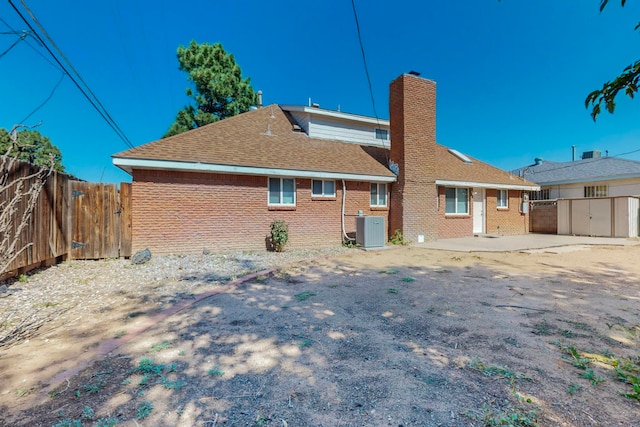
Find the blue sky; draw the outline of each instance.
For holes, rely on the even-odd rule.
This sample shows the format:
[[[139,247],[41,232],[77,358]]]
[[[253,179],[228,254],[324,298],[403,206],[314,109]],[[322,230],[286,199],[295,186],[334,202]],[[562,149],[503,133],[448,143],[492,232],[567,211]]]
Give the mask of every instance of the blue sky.
[[[355,0],[379,117],[388,118],[388,84],[397,76],[412,69],[437,82],[437,142],[507,170],[532,163],[534,156],[556,161],[571,160],[571,146],[576,144],[578,153],[594,149],[614,155],[640,149],[640,102],[619,97],[615,115],[603,113],[595,124],[584,107],[585,96],[640,57],[640,33],[632,30],[640,18],[640,6],[632,1],[623,9],[616,0],[600,15],[598,0],[509,0],[407,1]],[[298,1],[229,1],[193,0],[189,2],[118,0],[81,2],[68,0],[28,0],[27,4],[135,146],[158,139],[170,126],[178,110],[188,103],[186,74],[179,71],[175,53],[177,47],[193,41],[219,43],[232,53],[255,88],[264,91],[264,103],[307,104],[309,97],[325,108],[366,115],[374,115],[361,56],[350,0]],[[90,181],[114,182],[129,181],[130,176],[111,165],[111,155],[127,148],[66,77],[47,104],[28,120],[27,124],[42,122],[38,129],[63,151],[63,162],[70,173]],[[0,127],[11,128],[50,95],[62,73],[41,57],[48,54],[30,38],[26,39],[37,51],[22,42],[0,58]],[[0,2],[0,17],[16,30],[27,28],[7,1]],[[0,34],[0,54],[16,41],[16,36]],[[624,157],[640,160],[640,152]],[[9,30],[0,22],[0,33]],[[13,1],[22,10],[20,0]]]

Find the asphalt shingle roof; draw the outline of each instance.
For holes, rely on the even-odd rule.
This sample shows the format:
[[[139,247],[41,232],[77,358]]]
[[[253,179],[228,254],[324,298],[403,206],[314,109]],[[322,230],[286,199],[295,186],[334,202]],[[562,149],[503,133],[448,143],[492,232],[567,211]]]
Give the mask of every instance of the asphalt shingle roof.
[[[310,138],[303,132],[293,131],[293,118],[276,104],[251,111],[174,136],[152,142],[115,154],[113,158],[164,161],[290,170],[328,172],[386,177],[396,177],[387,166],[389,149],[330,140]],[[508,185],[536,185],[517,176],[474,159],[468,164],[450,152],[447,147],[436,145],[437,167],[437,180]]]
[[[436,153],[437,161],[436,170],[437,180],[496,184],[507,185],[534,186],[534,183],[523,179],[511,173],[497,168],[473,158],[469,157],[472,163],[467,164],[450,152],[448,148],[438,144]]]
[[[640,177],[640,162],[631,160],[612,157],[601,157],[570,162],[562,162],[544,161],[538,165],[533,165],[517,169],[514,173],[523,176],[527,179],[543,186],[550,185],[568,183],[597,181],[608,179],[618,179]]]
[[[260,109],[248,112],[174,136],[156,141],[113,155],[114,158],[169,161],[264,168],[356,174],[390,177],[395,176],[387,167],[369,154],[367,148],[359,145],[328,140],[309,138],[304,132],[293,132],[291,118],[277,105],[271,105]]]

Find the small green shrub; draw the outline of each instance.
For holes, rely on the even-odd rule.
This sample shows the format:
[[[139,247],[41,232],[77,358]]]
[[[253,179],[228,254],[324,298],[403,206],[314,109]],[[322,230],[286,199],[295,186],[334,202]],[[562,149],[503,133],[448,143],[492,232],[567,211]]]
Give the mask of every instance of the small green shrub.
[[[154,343],[149,351],[150,352],[158,352],[172,347],[172,342],[167,340],[164,340],[160,343]]]
[[[100,391],[102,387],[100,383],[91,383],[83,386],[84,390],[89,394],[96,394]]]
[[[313,292],[309,291],[305,291],[295,295],[295,298],[299,301],[301,302],[306,300],[313,296],[315,296],[317,295]]]
[[[178,389],[182,387],[186,384],[184,381],[172,381],[168,379],[166,377],[162,379],[161,383],[164,388],[170,390],[174,389]]]
[[[298,343],[298,345],[300,348],[304,348],[311,347],[313,344],[313,340],[307,338],[302,340]]]
[[[270,231],[271,243],[273,247],[276,252],[282,252],[284,249],[284,247],[288,241],[288,227],[283,220],[274,220],[270,225]]]
[[[150,374],[161,375],[165,368],[165,366],[161,364],[158,364],[151,359],[147,358],[142,358],[139,362],[137,367],[133,369],[134,373],[146,374]]]
[[[214,377],[222,377],[224,374],[225,373],[216,366],[215,366],[207,371],[208,375]]]
[[[582,386],[576,383],[571,383],[567,389],[566,390],[567,393],[571,395],[573,395],[578,392],[582,390],[583,388]]]
[[[140,404],[137,410],[137,419],[141,420],[142,419],[146,418],[151,412],[153,408],[153,404],[151,402],[145,401]]]
[[[82,427],[82,421],[78,419],[72,420],[66,419],[64,419],[52,426],[55,427]]]
[[[108,418],[104,419],[100,419],[96,422],[95,427],[114,427],[118,424],[118,420],[115,418]]]
[[[410,242],[404,238],[404,236],[401,230],[397,229],[396,229],[393,235],[390,237],[389,242],[394,245],[400,245],[405,246],[409,244]]]
[[[82,417],[86,419],[92,420],[95,416],[93,409],[89,406],[84,406],[82,412]]]

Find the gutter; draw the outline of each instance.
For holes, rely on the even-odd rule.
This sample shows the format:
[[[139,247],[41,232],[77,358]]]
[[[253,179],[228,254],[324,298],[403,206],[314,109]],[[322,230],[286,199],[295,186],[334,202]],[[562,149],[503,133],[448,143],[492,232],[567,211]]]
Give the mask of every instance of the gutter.
[[[328,179],[388,183],[398,181],[396,176],[387,176],[363,174],[355,174],[339,172],[312,171],[289,169],[267,168],[214,164],[194,162],[166,161],[113,157],[113,164],[130,174],[132,174],[133,169],[146,169],[180,171],[189,172],[206,172],[213,173],[279,177],[297,178]]]

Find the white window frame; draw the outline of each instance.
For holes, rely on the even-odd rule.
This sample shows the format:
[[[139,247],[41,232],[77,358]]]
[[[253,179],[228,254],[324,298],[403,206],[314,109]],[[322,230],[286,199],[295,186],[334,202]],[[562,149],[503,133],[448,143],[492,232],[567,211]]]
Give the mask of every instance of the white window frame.
[[[584,189],[584,197],[586,198],[607,197],[608,195],[608,186],[606,185],[592,185],[590,186],[585,186]]]
[[[548,188],[544,189],[539,190],[541,191],[536,191],[530,192],[530,200],[534,201],[539,200],[550,200],[550,190],[551,189]]]
[[[445,187],[445,216],[456,216],[469,215],[470,211],[469,204],[470,206],[469,195],[469,189],[465,187]],[[455,198],[454,200],[455,212],[447,212],[447,189],[451,189],[455,190]],[[459,193],[462,189],[466,191],[466,212],[458,212],[458,203]]]
[[[294,178],[289,178],[269,177],[267,185],[267,196],[268,206],[285,206],[289,207],[296,206],[296,183]],[[293,187],[293,203],[283,203],[284,195],[284,181],[292,181]],[[279,180],[279,203],[271,203],[271,180]]]
[[[508,209],[509,205],[508,207],[509,201],[508,190],[504,189],[498,189],[497,192],[497,199],[496,201],[497,205],[497,209]],[[501,197],[502,194],[505,197]]]
[[[311,193],[313,198],[335,198],[336,196],[336,187],[335,180],[321,180],[313,179],[311,185]],[[322,192],[318,194],[319,193],[314,193],[314,183],[316,182],[320,182],[322,187]],[[327,194],[325,184],[328,183],[332,183],[333,185],[333,193],[328,193]]]
[[[387,207],[388,202],[388,198],[387,187],[386,183],[370,183],[370,207]],[[376,191],[375,200],[376,201],[372,200],[373,194],[373,189],[375,185]],[[384,203],[380,203],[380,194],[384,194]],[[384,191],[380,192],[381,188],[384,188]]]

